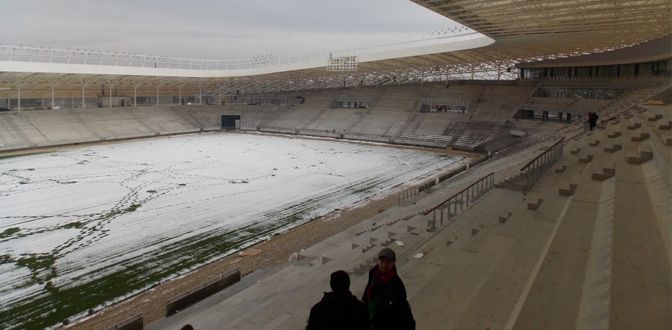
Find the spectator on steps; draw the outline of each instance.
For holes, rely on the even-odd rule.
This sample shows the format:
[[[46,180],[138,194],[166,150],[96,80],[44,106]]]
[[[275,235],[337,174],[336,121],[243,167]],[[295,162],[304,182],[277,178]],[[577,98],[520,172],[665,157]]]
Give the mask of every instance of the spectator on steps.
[[[596,113],[592,112],[589,112],[588,114],[589,130],[594,130],[597,124],[597,121],[599,117]]]
[[[367,284],[362,299],[367,305],[372,326],[374,330],[395,329],[402,330],[415,329],[415,323],[407,297],[404,285],[396,270],[396,254],[391,248],[383,248],[378,255],[378,264],[370,270]]]
[[[368,314],[366,306],[349,292],[350,281],[349,276],[345,271],[340,270],[331,274],[330,281],[332,292],[325,293],[321,301],[314,305],[311,309],[306,330],[313,330],[350,329],[357,330],[366,330],[370,329]]]

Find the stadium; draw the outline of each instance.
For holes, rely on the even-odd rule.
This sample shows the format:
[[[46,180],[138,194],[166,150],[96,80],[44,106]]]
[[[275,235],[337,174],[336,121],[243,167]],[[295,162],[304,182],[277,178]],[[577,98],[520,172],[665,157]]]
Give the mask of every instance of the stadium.
[[[381,247],[393,247],[418,329],[672,329],[672,3],[668,0],[634,1],[490,1],[412,0],[417,5],[462,25],[413,39],[350,49],[260,55],[238,60],[210,60],[105,51],[0,44],[0,327],[8,329],[180,329],[187,323],[198,329],[304,329],[311,308],[329,288],[329,273],[344,269],[350,276],[352,293],[359,298]],[[594,130],[586,121],[598,115]]]

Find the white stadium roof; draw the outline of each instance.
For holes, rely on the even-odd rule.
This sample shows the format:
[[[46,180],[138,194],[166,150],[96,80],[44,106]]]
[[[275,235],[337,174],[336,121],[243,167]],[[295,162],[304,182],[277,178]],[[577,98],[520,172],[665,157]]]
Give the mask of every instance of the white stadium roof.
[[[4,46],[0,47],[0,88],[13,90],[20,86],[27,90],[45,90],[55,86],[60,90],[76,89],[88,84],[105,84],[117,86],[129,86],[217,90],[229,93],[233,91],[260,92],[332,87],[362,83],[369,85],[394,81],[400,83],[419,81],[428,77],[497,78],[519,63],[575,56],[623,48],[672,34],[672,2],[668,0],[634,1],[581,0],[563,1],[544,0],[540,1],[430,0],[412,0],[417,3],[483,34],[463,29],[420,39],[345,51],[261,56],[249,59],[228,61],[184,59],[117,53]]]

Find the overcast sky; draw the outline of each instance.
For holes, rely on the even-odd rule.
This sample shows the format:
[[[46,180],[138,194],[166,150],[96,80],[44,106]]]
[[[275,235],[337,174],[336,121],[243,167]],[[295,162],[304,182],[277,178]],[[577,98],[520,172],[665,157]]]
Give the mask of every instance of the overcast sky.
[[[279,54],[311,50],[333,50],[354,48],[358,46],[383,44],[431,33],[435,30],[455,26],[453,22],[408,0],[193,0],[189,1],[161,0],[0,0],[0,43],[7,45],[44,46],[130,52],[141,54],[196,58],[217,59],[245,58],[265,54]]]

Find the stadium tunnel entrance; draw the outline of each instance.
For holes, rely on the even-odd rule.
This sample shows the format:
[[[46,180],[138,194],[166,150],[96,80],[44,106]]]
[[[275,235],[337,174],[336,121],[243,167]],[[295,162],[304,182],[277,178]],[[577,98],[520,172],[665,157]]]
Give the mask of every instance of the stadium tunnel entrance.
[[[221,120],[221,129],[236,129],[240,128],[240,115],[222,115]]]

